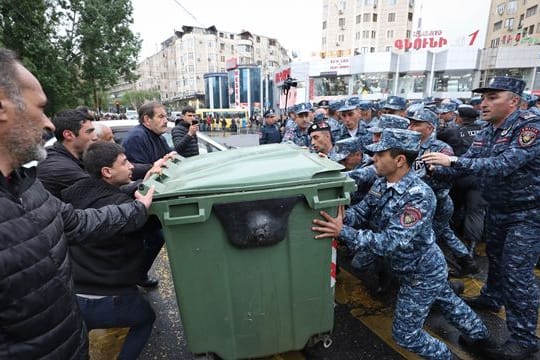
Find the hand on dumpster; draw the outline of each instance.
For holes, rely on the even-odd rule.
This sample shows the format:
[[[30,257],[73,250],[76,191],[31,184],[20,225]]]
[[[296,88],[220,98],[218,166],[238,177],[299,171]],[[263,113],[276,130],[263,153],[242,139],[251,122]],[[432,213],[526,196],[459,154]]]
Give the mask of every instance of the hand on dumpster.
[[[318,226],[312,226],[312,230],[321,233],[315,236],[316,239],[331,237],[329,238],[338,238],[340,233],[343,226],[343,222],[344,206],[338,206],[338,212],[337,217],[333,217],[326,212],[321,210],[320,214],[325,220],[315,219],[312,222]]]
[[[145,195],[144,195],[138,191],[135,192],[135,197],[136,201],[139,201],[143,203],[147,209],[151,207],[152,202],[152,198],[155,190],[155,186],[151,186]]]

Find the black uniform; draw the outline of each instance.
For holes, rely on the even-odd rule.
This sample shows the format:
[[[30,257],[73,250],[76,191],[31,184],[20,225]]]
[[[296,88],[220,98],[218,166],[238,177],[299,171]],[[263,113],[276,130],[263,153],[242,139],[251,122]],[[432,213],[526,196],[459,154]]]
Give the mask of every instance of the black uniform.
[[[265,125],[261,127],[261,131],[259,140],[259,144],[263,144],[280,143],[281,141],[281,134],[279,130],[279,128],[277,124],[272,124],[274,125]]]

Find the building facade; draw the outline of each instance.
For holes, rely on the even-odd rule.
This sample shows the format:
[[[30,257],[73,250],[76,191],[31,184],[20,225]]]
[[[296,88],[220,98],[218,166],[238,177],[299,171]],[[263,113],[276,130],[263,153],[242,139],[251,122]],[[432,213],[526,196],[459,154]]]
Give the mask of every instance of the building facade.
[[[239,66],[247,65],[258,67],[263,77],[274,72],[278,68],[290,62],[286,49],[275,39],[243,31],[239,33],[232,33],[219,30],[214,26],[206,28],[190,26],[183,26],[181,30],[175,31],[174,35],[162,42],[161,49],[155,54],[143,60],[137,67],[138,80],[128,89],[123,83],[121,89],[116,87],[111,89],[111,93],[117,98],[121,97],[122,91],[131,90],[152,90],[160,93],[160,101],[172,108],[179,108],[185,105],[200,107],[204,106],[205,82],[204,75],[210,73],[222,73],[227,71],[228,63],[234,62]]]
[[[331,58],[379,52],[390,52],[394,46],[396,39],[410,39],[413,26],[414,0],[323,0],[322,36],[320,58]]]

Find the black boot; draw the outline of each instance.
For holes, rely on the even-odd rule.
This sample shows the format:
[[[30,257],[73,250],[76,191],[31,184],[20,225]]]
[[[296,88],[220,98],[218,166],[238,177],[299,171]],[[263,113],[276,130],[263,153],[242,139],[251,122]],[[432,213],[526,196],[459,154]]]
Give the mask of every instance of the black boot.
[[[455,259],[457,262],[459,266],[459,270],[455,269],[451,269],[448,274],[454,277],[462,277],[466,275],[470,275],[475,274],[478,272],[478,268],[474,260],[474,259],[467,255]]]
[[[522,346],[517,342],[508,340],[503,344],[496,348],[489,348],[485,349],[485,353],[488,357],[492,359],[511,360],[523,360],[528,359],[540,349],[536,346],[526,348]]]
[[[494,303],[485,297],[480,295],[481,296],[471,297],[463,297],[463,299],[472,309],[479,310],[485,310],[493,312],[497,312],[501,310],[501,306],[498,305]]]
[[[486,355],[492,352],[496,351],[501,347],[490,337],[483,339],[472,339],[465,335],[461,334],[458,339],[458,343],[464,348],[468,351],[474,354],[482,355]]]
[[[464,292],[464,285],[463,281],[459,280],[448,280],[450,287],[458,297],[459,296]]]

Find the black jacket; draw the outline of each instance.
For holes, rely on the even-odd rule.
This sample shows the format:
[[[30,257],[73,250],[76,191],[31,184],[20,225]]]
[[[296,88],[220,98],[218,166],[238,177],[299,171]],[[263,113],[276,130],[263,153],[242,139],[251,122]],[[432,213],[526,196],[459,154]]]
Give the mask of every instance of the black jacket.
[[[120,295],[136,291],[136,284],[143,278],[143,264],[144,241],[147,229],[159,229],[159,223],[156,218],[152,216],[153,221],[148,221],[144,228],[128,233],[122,233],[111,236],[103,235],[103,239],[109,238],[105,241],[70,244],[69,248],[73,270],[73,275],[76,293],[107,296]],[[62,197],[77,209],[98,208],[108,205],[129,203],[133,201],[131,197],[122,192],[119,188],[109,184],[100,179],[88,178],[80,181],[62,192]]]
[[[172,129],[172,137],[175,150],[178,154],[184,157],[189,157],[199,155],[198,139],[196,136],[192,137],[188,132],[190,124],[182,120]]]
[[[61,199],[61,191],[77,182],[78,180],[89,177],[89,174],[85,171],[81,160],[76,158],[66,149],[62,143],[58,142],[47,149],[47,155],[46,159],[40,162],[37,167],[37,175],[47,190],[55,196]]]
[[[87,335],[76,303],[71,275],[71,267],[68,257],[68,242],[95,241],[94,235],[122,231],[132,231],[146,221],[147,211],[142,203],[137,202],[99,209],[75,210],[72,206],[62,202],[45,190],[40,181],[35,178],[35,169],[21,169],[11,174],[8,181],[0,172],[0,355],[0,359],[88,359]]]

